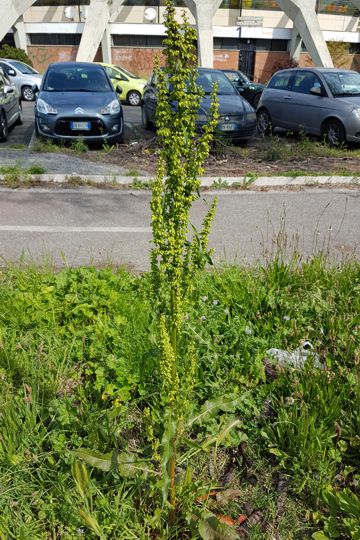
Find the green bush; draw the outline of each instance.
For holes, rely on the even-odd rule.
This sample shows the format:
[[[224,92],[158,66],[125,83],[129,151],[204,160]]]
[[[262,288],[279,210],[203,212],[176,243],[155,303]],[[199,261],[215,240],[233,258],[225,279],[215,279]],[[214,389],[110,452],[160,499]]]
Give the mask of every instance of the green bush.
[[[13,47],[7,44],[4,44],[0,49],[0,57],[3,58],[9,58],[21,61],[31,66],[33,65],[32,62],[24,50],[19,48]]]

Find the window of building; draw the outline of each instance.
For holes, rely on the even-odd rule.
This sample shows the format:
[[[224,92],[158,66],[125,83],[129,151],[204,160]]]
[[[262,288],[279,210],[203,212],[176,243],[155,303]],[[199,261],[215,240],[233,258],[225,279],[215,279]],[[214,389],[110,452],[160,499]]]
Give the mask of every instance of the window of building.
[[[135,35],[112,35],[113,45],[122,47],[131,48],[143,47],[154,48],[158,48],[162,47],[164,36],[157,36]]]
[[[30,45],[79,45],[81,38],[81,34],[60,34],[38,33],[28,34],[30,41]]]
[[[33,6],[41,7],[62,6],[71,6],[86,5],[90,5],[90,0],[36,0],[36,1]]]
[[[359,10],[355,8],[355,6],[348,0],[317,0],[316,5],[316,10],[318,13],[322,13],[338,15],[359,16],[360,14]]]

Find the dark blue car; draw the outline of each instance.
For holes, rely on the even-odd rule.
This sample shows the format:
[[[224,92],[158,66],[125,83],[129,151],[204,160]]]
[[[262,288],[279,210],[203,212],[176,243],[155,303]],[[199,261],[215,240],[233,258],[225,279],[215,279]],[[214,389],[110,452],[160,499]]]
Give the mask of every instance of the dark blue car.
[[[51,63],[43,77],[40,91],[37,95],[35,110],[35,129],[38,136],[59,141],[72,141],[81,139],[88,143],[116,143],[122,141],[124,126],[122,107],[110,81],[103,67],[95,64],[75,62]]]
[[[211,99],[210,95],[215,82],[218,87],[217,96],[219,104],[219,118],[216,130],[216,134],[231,140],[245,141],[251,138],[254,134],[256,130],[256,114],[252,106],[244,99],[239,94],[236,89],[226,76],[219,70],[208,68],[198,68],[198,75],[195,83],[204,90],[204,96],[201,102],[196,121],[196,124],[200,131],[204,125],[208,123],[211,104]],[[157,82],[157,76],[154,72],[144,89],[142,104],[142,124],[145,129],[150,129],[155,126],[156,116],[156,109],[158,97]]]

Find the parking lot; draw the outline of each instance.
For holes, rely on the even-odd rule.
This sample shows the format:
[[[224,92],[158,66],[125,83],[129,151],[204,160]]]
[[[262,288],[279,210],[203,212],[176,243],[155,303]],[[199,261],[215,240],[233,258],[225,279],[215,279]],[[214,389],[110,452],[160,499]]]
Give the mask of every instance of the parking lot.
[[[9,148],[19,145],[29,146],[34,134],[34,102],[22,102],[24,117],[24,124],[21,126],[14,126],[9,129],[9,136],[7,142],[2,142],[0,148],[10,147]],[[125,125],[125,139],[127,142],[133,139],[137,139],[142,135],[146,135],[141,126],[141,108],[127,105],[123,105]]]

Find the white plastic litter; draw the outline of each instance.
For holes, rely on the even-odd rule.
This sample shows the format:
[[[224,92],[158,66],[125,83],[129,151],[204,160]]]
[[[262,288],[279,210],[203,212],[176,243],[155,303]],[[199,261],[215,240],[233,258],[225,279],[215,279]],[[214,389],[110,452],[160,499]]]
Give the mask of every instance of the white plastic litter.
[[[272,348],[267,350],[266,353],[271,356],[277,359],[278,362],[281,367],[291,367],[297,369],[303,369],[305,365],[306,360],[310,357],[312,359],[314,367],[321,369],[324,369],[324,365],[320,362],[319,355],[315,352],[312,344],[308,340],[300,346],[292,351],[288,351],[280,349]]]

